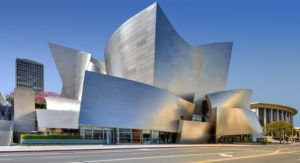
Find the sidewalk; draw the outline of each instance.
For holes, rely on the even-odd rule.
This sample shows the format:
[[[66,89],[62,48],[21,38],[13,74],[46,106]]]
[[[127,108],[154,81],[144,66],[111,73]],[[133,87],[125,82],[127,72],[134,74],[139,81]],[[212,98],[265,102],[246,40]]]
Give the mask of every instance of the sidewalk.
[[[22,146],[18,145],[14,146],[0,146],[0,153],[9,152],[36,152],[57,151],[75,151],[96,150],[107,150],[128,149],[144,149],[163,148],[177,148],[198,147],[228,147],[249,146],[255,146],[253,145],[230,144],[198,144],[194,145],[186,144],[160,144],[142,145],[144,144],[137,145],[133,145],[129,144],[131,145],[65,145],[37,146]]]

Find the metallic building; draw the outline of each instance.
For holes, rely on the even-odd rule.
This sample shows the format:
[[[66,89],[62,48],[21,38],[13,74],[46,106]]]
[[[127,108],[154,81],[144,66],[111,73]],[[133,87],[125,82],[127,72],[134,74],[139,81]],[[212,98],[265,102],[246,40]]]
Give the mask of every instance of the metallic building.
[[[0,120],[0,146],[6,146],[11,145],[13,134],[13,121],[9,120]]]
[[[233,42],[224,42],[222,43],[214,43],[210,44],[202,45],[196,47],[198,51],[205,55],[205,61],[199,77],[197,87],[195,92],[194,103],[196,104],[195,113],[201,116],[203,121],[205,121],[210,118],[208,118],[208,111],[203,105],[205,98],[204,96],[209,93],[217,92],[220,91],[224,91],[226,88],[227,79],[228,75],[230,61]]]
[[[10,145],[12,141],[13,127],[13,121],[12,119],[13,115],[13,111],[12,107],[8,106],[8,105],[1,93],[0,94],[0,146],[5,146]]]
[[[231,55],[232,46],[231,42],[207,44],[194,47],[188,44],[175,30],[157,3],[156,2],[123,23],[113,34],[106,45],[105,54],[105,63],[92,58],[91,54],[49,43],[50,48],[63,83],[62,95],[68,98],[47,97],[47,110],[37,110],[38,128],[68,128],[73,129],[79,126],[81,135],[87,139],[102,139],[103,142],[112,143],[168,143],[172,142],[183,143],[197,143],[214,142],[216,138],[231,135],[261,133],[262,131],[254,112],[250,110],[251,90],[246,89],[225,91]],[[194,115],[202,117],[194,119]]]
[[[179,140],[178,138],[178,143],[185,144],[190,144],[205,143],[213,141],[212,139],[213,125],[211,122],[206,122],[192,121],[180,120],[179,126],[178,128],[178,132],[180,136]]]
[[[194,104],[191,103],[164,90],[145,84],[133,81],[86,71],[84,82],[84,87],[79,118],[79,124],[86,126],[100,126],[126,128],[147,129],[172,132],[177,132],[178,120],[183,119],[191,119],[194,109]]]
[[[88,71],[97,72],[101,74],[106,74],[106,70],[105,63],[103,61],[97,60],[93,58],[91,58],[91,60],[89,64],[87,71],[88,69]]]
[[[233,135],[244,135],[248,134],[261,133],[263,132],[261,127],[254,112],[252,110],[245,108],[240,108],[222,107],[217,109],[216,126],[216,136]]]
[[[44,65],[35,61],[25,59],[21,59],[17,58],[16,61],[16,79],[15,77],[16,83],[16,87],[25,87],[34,89],[36,93],[40,92],[44,90]]]
[[[275,104],[260,102],[250,103],[250,108],[255,112],[258,119],[262,127],[267,124],[272,122],[279,121],[285,121],[289,123],[293,124],[293,117],[297,114],[298,110],[294,108],[289,106],[283,105]]]
[[[192,102],[194,97],[195,90],[198,80],[204,59],[204,55],[195,48],[191,46],[180,37],[170,23],[157,3],[154,4],[145,9],[128,20],[119,27],[112,36],[107,44],[105,53],[107,70],[108,74],[114,76],[149,84],[169,91],[174,94]]]
[[[7,106],[7,103],[3,95],[2,94],[1,92],[0,95],[0,106]]]
[[[91,58],[91,54],[73,49],[54,44],[50,43],[49,42],[49,46],[56,64],[58,70],[62,81],[63,83],[62,93],[61,93],[64,97],[79,100],[81,99],[81,96],[83,80],[85,71],[87,68]]]
[[[249,109],[252,91],[248,89],[240,89],[236,90],[223,91],[209,94],[205,96],[209,106],[209,110],[212,122],[215,126],[214,125],[216,136],[217,138],[221,136],[228,135],[251,134],[256,133],[262,133],[262,129],[256,117],[254,112]]]
[[[48,128],[53,128],[72,129],[77,129],[78,127],[78,119],[79,113],[75,111],[67,111],[55,110],[51,110],[37,109],[36,111],[38,126],[39,129]]]
[[[106,70],[104,62],[95,59],[91,57],[91,54],[81,51],[62,46],[51,43],[49,43],[49,46],[51,51],[57,67],[62,81],[63,82],[62,93],[61,93],[64,97],[73,99],[81,101],[81,96],[84,76],[85,70],[93,71],[99,73],[106,74]]]
[[[47,105],[47,110],[53,110],[68,111],[72,111],[79,112],[80,110],[80,101],[72,99],[63,98],[54,96],[48,96],[50,97],[45,97]]]

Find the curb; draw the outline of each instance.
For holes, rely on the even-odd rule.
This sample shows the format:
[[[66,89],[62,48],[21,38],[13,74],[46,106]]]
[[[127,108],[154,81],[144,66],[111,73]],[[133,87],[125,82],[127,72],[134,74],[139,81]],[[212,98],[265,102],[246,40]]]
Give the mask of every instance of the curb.
[[[222,145],[210,146],[206,145],[204,145],[199,146],[170,146],[162,147],[164,146],[158,147],[128,147],[104,148],[91,148],[73,149],[55,149],[37,150],[12,150],[0,151],[0,153],[9,153],[26,152],[50,152],[67,151],[87,151],[104,150],[120,150],[137,149],[151,149],[168,148],[184,148],[205,147],[235,147],[244,146],[242,145],[237,146],[235,145],[228,145],[224,146]],[[245,145],[248,146],[256,146],[254,145]]]

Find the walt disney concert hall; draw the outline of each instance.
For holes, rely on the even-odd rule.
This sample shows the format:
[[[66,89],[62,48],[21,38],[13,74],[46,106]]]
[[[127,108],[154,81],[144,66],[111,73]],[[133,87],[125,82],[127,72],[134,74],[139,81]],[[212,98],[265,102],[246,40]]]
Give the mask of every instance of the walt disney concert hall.
[[[47,103],[47,109],[36,109],[38,128],[43,129],[49,128],[78,130],[85,139],[96,139],[103,140],[103,143],[202,143],[215,142],[222,137],[240,135],[245,135],[249,136],[262,133],[262,129],[254,111],[250,110],[251,90],[247,89],[226,90],[226,86],[233,42],[215,43],[197,46],[193,46],[186,42],[175,30],[157,3],[154,3],[126,21],[112,34],[106,46],[105,53],[105,61],[100,61],[94,58],[89,53],[49,43],[49,46],[55,62],[63,84],[61,94],[65,97],[46,97]]]

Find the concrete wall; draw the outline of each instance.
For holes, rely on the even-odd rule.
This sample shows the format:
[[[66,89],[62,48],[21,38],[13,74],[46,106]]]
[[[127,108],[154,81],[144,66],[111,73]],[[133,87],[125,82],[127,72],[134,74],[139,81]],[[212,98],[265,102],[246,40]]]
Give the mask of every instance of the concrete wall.
[[[35,108],[35,93],[32,89],[28,88],[20,87],[22,88],[15,88],[14,93],[14,131],[15,131],[19,133],[31,133],[31,131],[35,131],[36,129],[35,123],[36,119]]]

